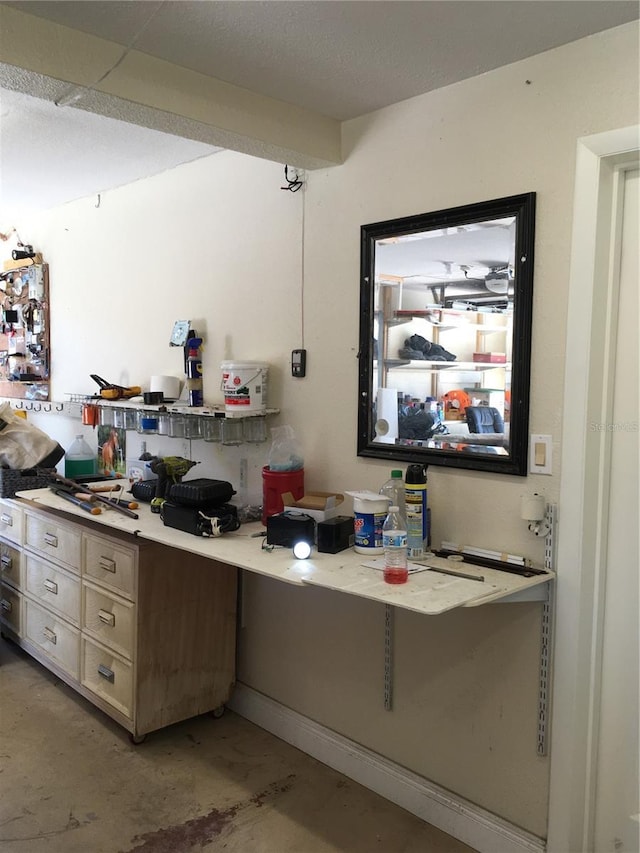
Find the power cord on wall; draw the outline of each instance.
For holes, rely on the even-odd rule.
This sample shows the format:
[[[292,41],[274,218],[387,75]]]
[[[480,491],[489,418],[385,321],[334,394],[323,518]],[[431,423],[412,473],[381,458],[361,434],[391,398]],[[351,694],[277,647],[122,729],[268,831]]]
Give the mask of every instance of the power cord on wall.
[[[289,169],[288,165],[284,166],[285,181],[287,185],[281,187],[282,190],[286,190],[292,192],[296,192],[302,188],[304,184],[301,173],[293,167]]]

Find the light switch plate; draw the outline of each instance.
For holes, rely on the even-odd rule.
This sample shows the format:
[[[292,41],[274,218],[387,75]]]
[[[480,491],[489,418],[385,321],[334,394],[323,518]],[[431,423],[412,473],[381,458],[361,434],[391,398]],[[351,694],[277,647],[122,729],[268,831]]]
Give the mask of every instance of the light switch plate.
[[[533,474],[541,474],[552,475],[552,436],[548,435],[530,434],[529,461],[529,472]]]

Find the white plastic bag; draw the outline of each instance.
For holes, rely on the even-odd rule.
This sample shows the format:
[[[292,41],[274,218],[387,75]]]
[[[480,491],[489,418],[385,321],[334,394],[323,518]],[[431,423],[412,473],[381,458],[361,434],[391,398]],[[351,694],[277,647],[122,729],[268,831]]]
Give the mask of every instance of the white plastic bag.
[[[14,414],[8,401],[0,405],[0,466],[16,469],[24,469],[33,467],[49,461],[57,456],[57,461],[63,456],[64,451],[57,442],[52,439],[45,433],[22,418]]]
[[[295,471],[303,468],[304,464],[302,449],[291,426],[286,425],[271,428],[272,442],[268,459],[268,466],[271,471]]]

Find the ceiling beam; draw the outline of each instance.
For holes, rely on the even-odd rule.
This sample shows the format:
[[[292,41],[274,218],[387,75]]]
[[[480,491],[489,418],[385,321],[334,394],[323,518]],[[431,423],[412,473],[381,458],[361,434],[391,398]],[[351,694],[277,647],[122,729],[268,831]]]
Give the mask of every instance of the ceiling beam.
[[[321,168],[342,163],[340,122],[224,82],[133,50],[116,66],[125,50],[121,45],[65,27],[3,5],[0,9],[0,86],[55,102],[66,96],[79,94],[79,98],[63,109],[79,108],[116,119],[274,161],[309,169]]]

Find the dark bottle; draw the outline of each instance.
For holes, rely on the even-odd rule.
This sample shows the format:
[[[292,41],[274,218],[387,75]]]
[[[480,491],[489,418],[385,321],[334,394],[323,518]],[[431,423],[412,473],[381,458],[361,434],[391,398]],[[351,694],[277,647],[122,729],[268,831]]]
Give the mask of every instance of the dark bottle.
[[[412,464],[407,467],[405,478],[405,507],[407,526],[408,559],[421,557],[428,548],[429,533],[428,529],[427,486],[426,466],[421,464]]]

